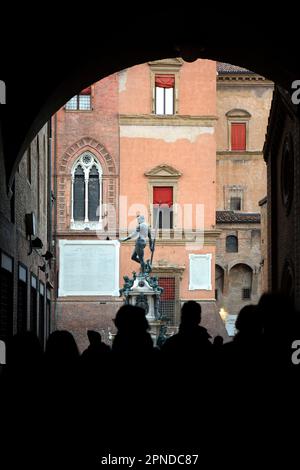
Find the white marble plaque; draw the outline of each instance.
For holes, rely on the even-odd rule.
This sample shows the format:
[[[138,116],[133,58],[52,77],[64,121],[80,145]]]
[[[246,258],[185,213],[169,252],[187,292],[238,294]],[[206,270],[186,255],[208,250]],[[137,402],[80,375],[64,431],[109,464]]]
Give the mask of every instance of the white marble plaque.
[[[89,296],[106,295],[119,296],[119,253],[120,243],[116,240],[103,241],[101,240],[59,240],[60,263],[59,278],[59,296]]]
[[[189,254],[189,290],[212,290],[211,279],[211,266],[212,254]]]

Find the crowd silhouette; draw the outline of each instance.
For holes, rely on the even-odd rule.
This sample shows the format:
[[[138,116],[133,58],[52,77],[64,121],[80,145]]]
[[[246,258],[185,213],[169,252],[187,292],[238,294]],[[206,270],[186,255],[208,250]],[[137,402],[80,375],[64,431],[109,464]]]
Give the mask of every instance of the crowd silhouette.
[[[279,440],[278,420],[298,413],[300,365],[292,361],[292,342],[300,338],[299,316],[289,299],[280,294],[264,294],[257,305],[248,305],[242,308],[236,320],[236,333],[232,341],[224,343],[221,336],[211,337],[201,323],[201,307],[197,302],[189,301],[182,306],[180,327],[177,333],[155,346],[149,331],[149,325],[143,309],[129,305],[121,306],[114,320],[117,331],[111,347],[103,343],[100,333],[88,329],[89,346],[81,355],[71,333],[67,331],[55,331],[50,334],[44,352],[36,335],[30,332],[15,335],[7,345],[7,364],[0,377],[1,403],[1,429],[4,433],[2,455],[7,451],[10,459],[24,462],[25,456],[50,460],[59,458],[60,462],[93,462],[106,453],[125,455],[134,455],[146,448],[148,453],[188,451],[198,453],[221,447],[229,436],[225,433],[229,422],[235,426],[234,441],[236,446],[251,445],[251,438],[255,440],[255,449],[268,448],[265,436],[272,436],[272,446]],[[11,445],[19,450],[12,453]]]

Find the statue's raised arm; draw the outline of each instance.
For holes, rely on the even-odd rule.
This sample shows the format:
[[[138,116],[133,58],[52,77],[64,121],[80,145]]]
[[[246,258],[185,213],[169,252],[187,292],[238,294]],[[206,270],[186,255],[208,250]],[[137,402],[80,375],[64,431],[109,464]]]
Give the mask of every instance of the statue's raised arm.
[[[145,218],[142,214],[137,217],[138,225],[135,231],[126,237],[119,241],[126,241],[132,239],[136,239],[135,247],[131,257],[131,259],[141,265],[141,272],[144,273],[146,269],[146,266],[148,266],[148,269],[151,269],[149,262],[145,264],[144,257],[144,250],[147,244],[147,239],[149,239],[150,250],[152,251],[152,245],[151,231],[149,225],[145,222]]]

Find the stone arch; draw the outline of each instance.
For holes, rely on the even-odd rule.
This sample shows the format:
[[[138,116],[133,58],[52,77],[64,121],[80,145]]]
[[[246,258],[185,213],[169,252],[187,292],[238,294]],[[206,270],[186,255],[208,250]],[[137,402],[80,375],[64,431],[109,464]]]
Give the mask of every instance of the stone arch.
[[[258,267],[253,263],[247,259],[242,258],[240,259],[236,259],[228,264],[228,273],[230,272],[232,268],[233,268],[237,265],[239,265],[239,264],[248,266],[254,273],[257,271]]]
[[[245,303],[249,303],[256,300],[255,295],[253,291],[253,269],[247,264],[239,262],[236,262],[231,268],[229,272],[229,294],[230,298],[228,304],[230,309],[233,313],[237,314],[241,308]]]
[[[58,177],[57,182],[58,200],[57,204],[58,224],[58,230],[62,230],[69,229],[71,225],[71,211],[72,171],[75,163],[82,154],[86,152],[93,154],[98,161],[102,169],[102,186],[103,216],[106,215],[103,221],[103,227],[114,227],[117,222],[115,217],[118,217],[117,204],[118,206],[118,186],[117,182],[118,172],[117,165],[114,158],[109,153],[103,145],[95,139],[88,137],[83,137],[68,148],[60,159],[58,166]],[[107,207],[111,208],[110,212],[107,212]]]
[[[246,110],[242,109],[239,109],[235,108],[236,109],[232,109],[225,113],[228,118],[243,118],[247,119],[251,118],[251,114]]]
[[[94,154],[99,161],[103,170],[103,175],[117,175],[117,166],[114,157],[112,157],[106,149],[105,146],[98,141],[90,137],[83,137],[75,143],[70,146],[64,154],[60,160],[59,169],[60,173],[69,173],[75,161],[80,155],[86,151],[89,151]]]

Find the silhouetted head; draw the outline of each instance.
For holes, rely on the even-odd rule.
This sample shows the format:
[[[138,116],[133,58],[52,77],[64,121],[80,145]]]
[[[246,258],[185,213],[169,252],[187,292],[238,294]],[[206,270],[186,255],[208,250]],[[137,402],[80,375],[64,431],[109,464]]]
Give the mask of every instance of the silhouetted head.
[[[235,325],[236,330],[241,334],[249,336],[259,336],[262,332],[262,325],[260,317],[258,313],[258,308],[254,305],[245,305],[240,311],[236,320]]]
[[[201,305],[195,301],[190,300],[184,303],[181,310],[181,322],[180,327],[187,328],[191,328],[195,327],[199,325],[201,321]]]
[[[48,364],[57,365],[57,366],[69,364],[71,365],[75,363],[79,358],[79,352],[75,340],[73,336],[69,331],[62,330],[58,330],[51,333],[47,341],[45,354]]]
[[[87,333],[88,338],[91,345],[95,345],[101,343],[102,337],[101,339],[101,334],[99,332],[92,330],[88,330]]]
[[[218,335],[214,338],[213,342],[214,346],[218,346],[216,347],[222,346],[224,341],[222,336]]]
[[[123,332],[130,333],[136,331],[144,332],[148,330],[149,326],[148,322],[146,318],[145,310],[143,308],[131,305],[123,305],[119,310],[116,315],[115,319],[113,320],[115,325],[119,332]]]
[[[135,355],[138,360],[139,358],[139,354],[150,353],[153,349],[153,342],[151,336],[147,330],[149,329],[149,324],[146,318],[146,314],[144,309],[140,307],[129,305],[125,305],[120,308],[115,317],[114,322],[118,330],[113,342],[112,349],[115,352]]]

